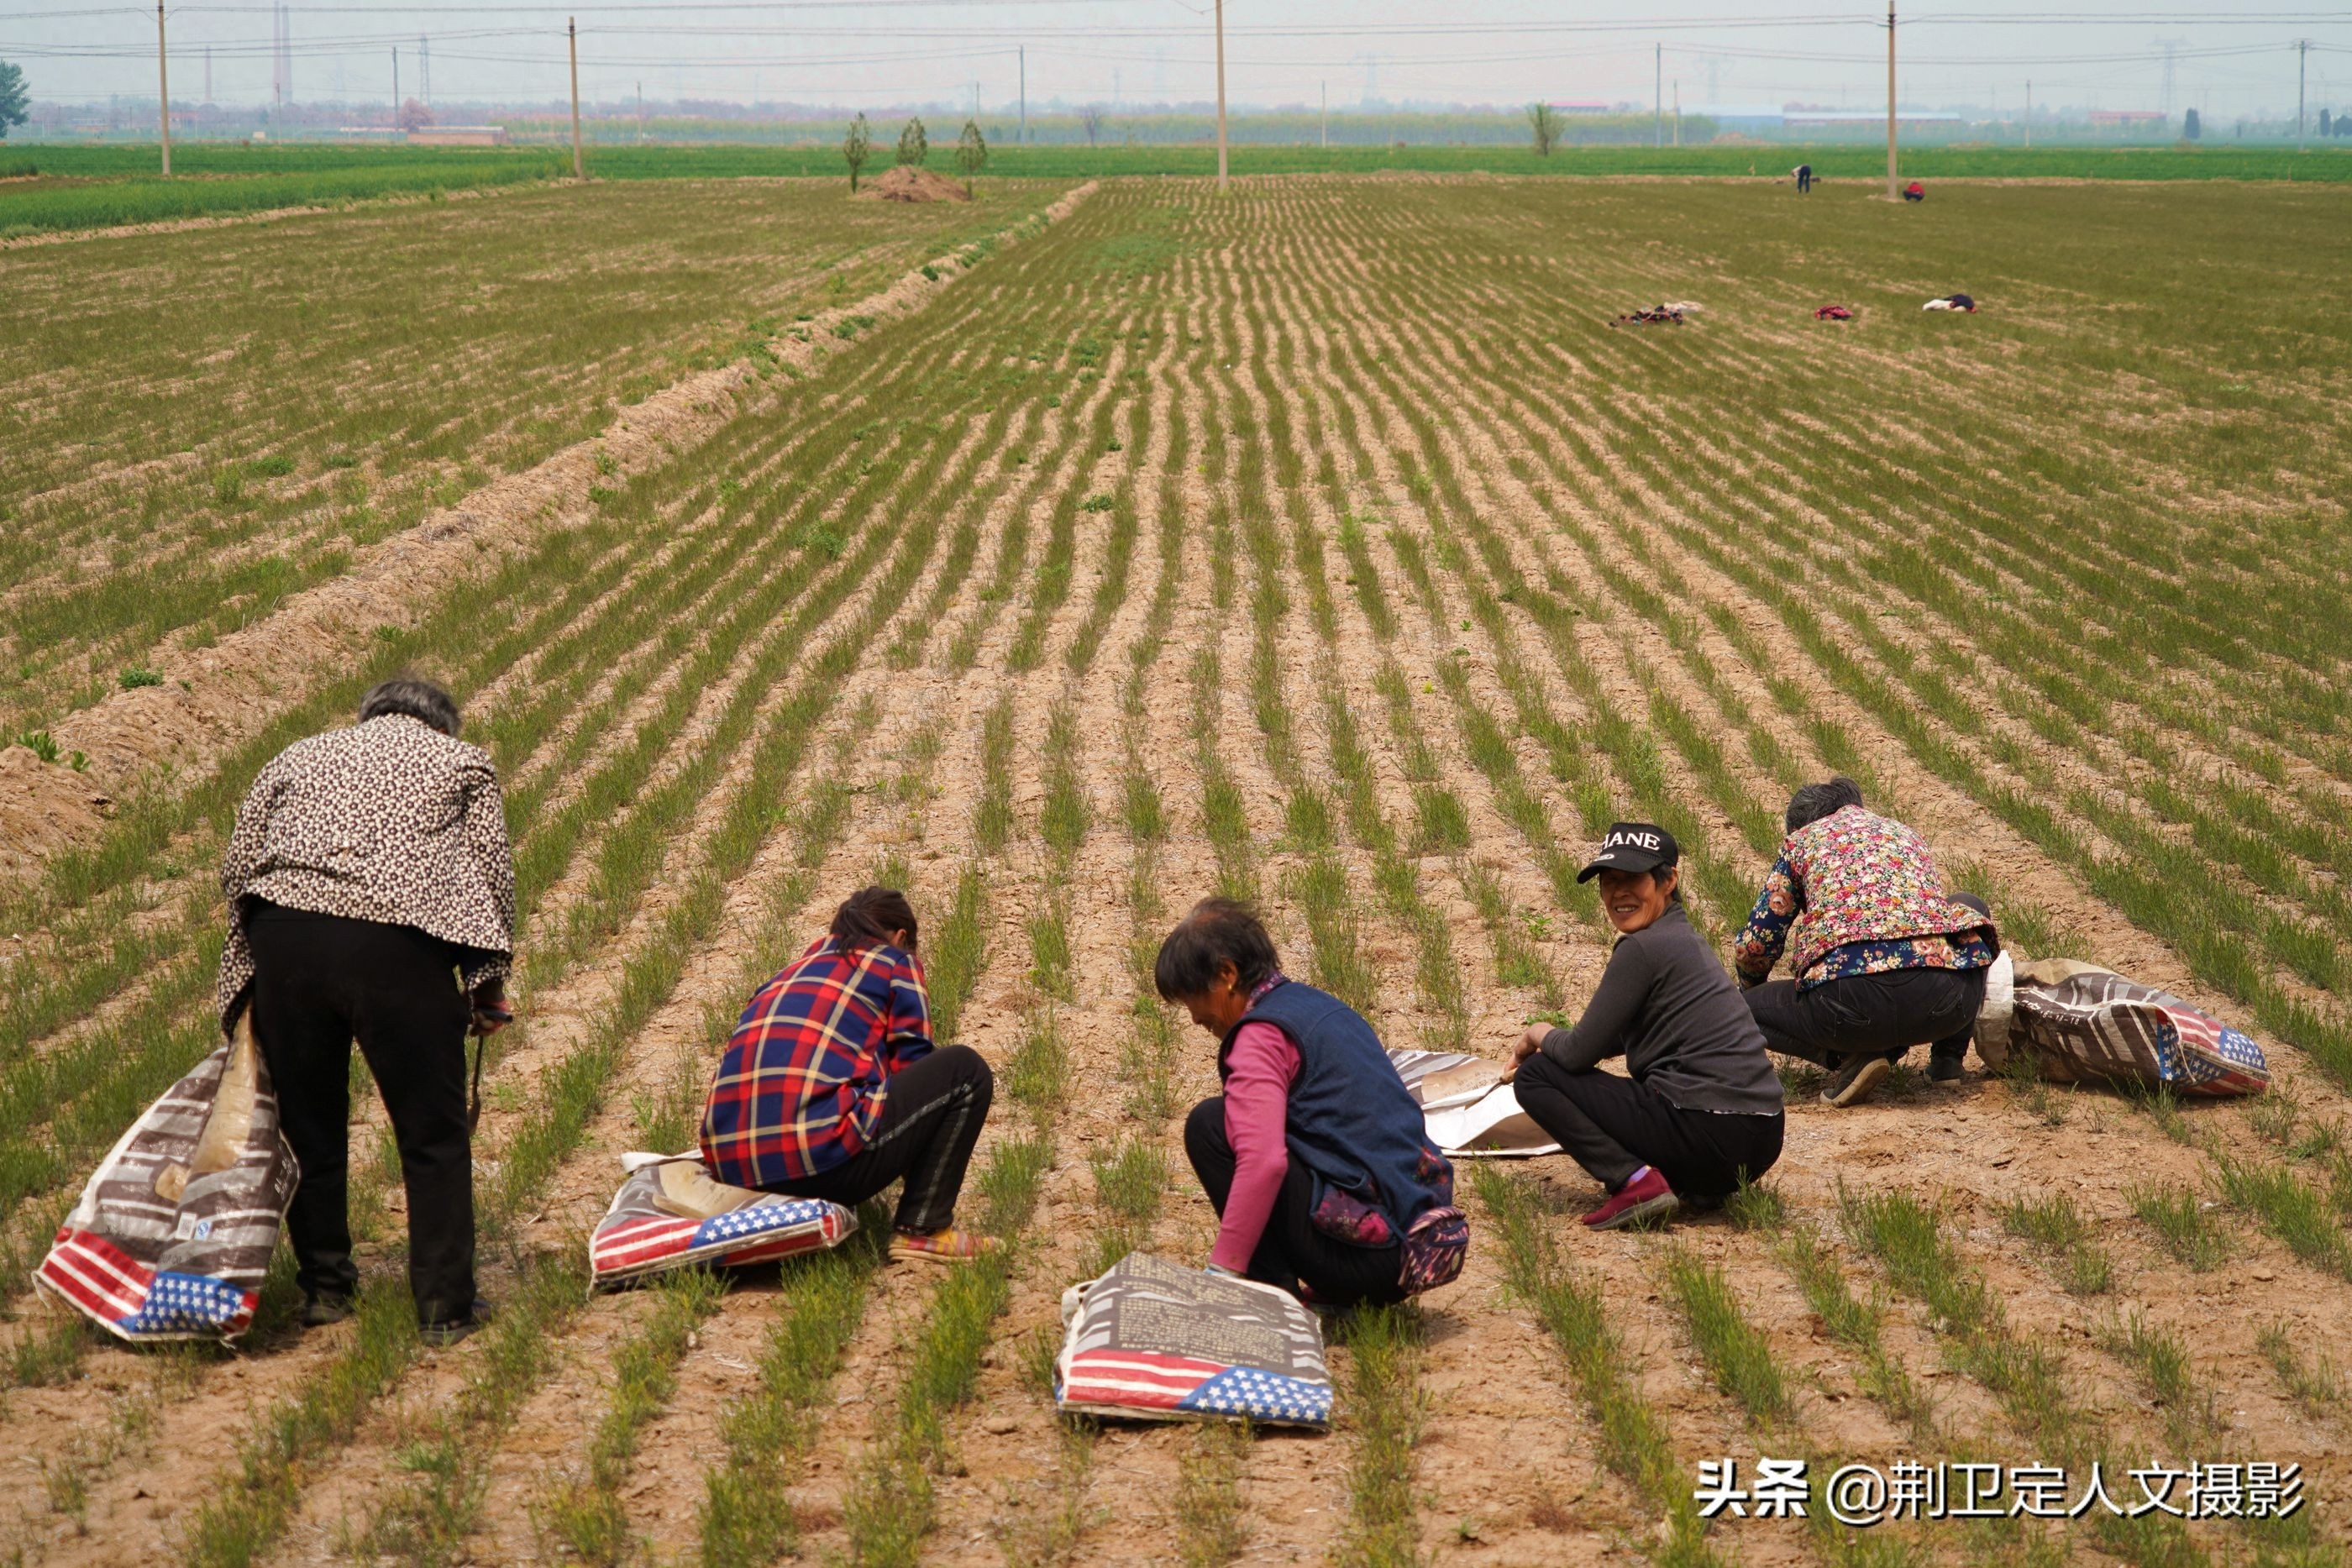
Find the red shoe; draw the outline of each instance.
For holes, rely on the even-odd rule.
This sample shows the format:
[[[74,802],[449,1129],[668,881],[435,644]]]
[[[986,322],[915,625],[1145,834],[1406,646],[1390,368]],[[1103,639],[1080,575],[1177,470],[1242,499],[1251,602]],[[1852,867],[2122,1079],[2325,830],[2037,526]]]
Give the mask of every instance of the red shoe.
[[[1664,1222],[1682,1206],[1664,1177],[1654,1168],[1646,1168],[1600,1207],[1582,1217],[1582,1224],[1591,1230],[1604,1230]]]

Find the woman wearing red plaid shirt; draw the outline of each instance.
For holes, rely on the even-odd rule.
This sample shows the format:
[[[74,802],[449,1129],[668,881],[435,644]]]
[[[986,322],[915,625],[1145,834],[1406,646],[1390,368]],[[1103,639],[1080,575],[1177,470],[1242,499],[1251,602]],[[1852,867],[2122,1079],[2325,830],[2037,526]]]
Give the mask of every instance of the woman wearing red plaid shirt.
[[[999,1244],[954,1228],[953,1209],[992,1098],[992,1073],[976,1051],[932,1041],[915,914],[900,891],[868,885],[841,904],[828,934],[758,990],[742,1014],[719,1065],[703,1118],[700,1145],[711,1174],[722,1183],[855,1207],[903,1177],[890,1257],[960,1263],[982,1257]]]

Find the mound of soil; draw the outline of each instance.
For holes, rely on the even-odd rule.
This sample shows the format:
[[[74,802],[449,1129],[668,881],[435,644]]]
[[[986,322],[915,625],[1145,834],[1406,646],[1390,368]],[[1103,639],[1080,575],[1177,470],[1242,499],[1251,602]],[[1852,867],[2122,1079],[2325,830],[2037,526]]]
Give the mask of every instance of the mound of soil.
[[[917,166],[898,164],[862,186],[858,193],[862,198],[907,203],[927,203],[938,201],[969,202],[971,198],[963,186],[942,175]]]

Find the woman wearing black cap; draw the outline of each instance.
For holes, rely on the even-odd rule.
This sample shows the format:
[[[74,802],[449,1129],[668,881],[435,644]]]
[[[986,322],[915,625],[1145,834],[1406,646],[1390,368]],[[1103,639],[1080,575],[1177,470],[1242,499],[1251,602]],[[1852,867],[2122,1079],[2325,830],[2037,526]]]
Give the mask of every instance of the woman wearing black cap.
[[[1599,877],[1604,912],[1621,935],[1601,983],[1573,1029],[1532,1027],[1517,1046],[1513,1071],[1518,1103],[1611,1196],[1582,1222],[1596,1230],[1664,1219],[1686,1198],[1713,1203],[1764,1174],[1780,1155],[1783,1130],[1783,1096],[1757,1023],[1719,959],[1688,921],[1679,899],[1678,847],[1669,832],[1651,823],[1616,823],[1578,880]],[[1622,1054],[1630,1077],[1599,1071],[1601,1061]]]

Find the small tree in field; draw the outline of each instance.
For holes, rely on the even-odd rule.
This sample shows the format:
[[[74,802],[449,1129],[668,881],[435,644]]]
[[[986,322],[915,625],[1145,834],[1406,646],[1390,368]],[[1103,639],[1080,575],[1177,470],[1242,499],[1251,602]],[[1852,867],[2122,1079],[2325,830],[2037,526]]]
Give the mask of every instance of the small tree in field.
[[[1098,106],[1087,105],[1081,109],[1079,118],[1090,148],[1096,145],[1101,123],[1101,111]]]
[[[861,111],[856,117],[845,136],[842,150],[850,175],[853,195],[857,191],[860,171],[871,155],[871,133],[866,118]]]
[[[1538,155],[1547,156],[1559,141],[1561,131],[1560,116],[1549,104],[1539,101],[1528,104],[1526,111],[1532,131],[1535,150]]]
[[[919,118],[911,118],[903,129],[897,144],[896,162],[898,165],[920,167],[925,162],[928,152],[928,142],[925,129]]]
[[[2201,140],[2201,125],[2199,111],[2193,107],[2185,111],[2182,131],[2183,140],[2196,141]]]
[[[28,119],[28,94],[21,67],[0,60],[0,139],[5,139],[10,127],[26,123]]]
[[[961,132],[954,152],[955,165],[966,181],[968,194],[974,193],[976,176],[984,163],[987,156],[986,144],[976,121],[968,120]]]
[[[432,127],[435,122],[430,110],[417,99],[410,98],[402,104],[398,112],[398,126],[404,133]]]

